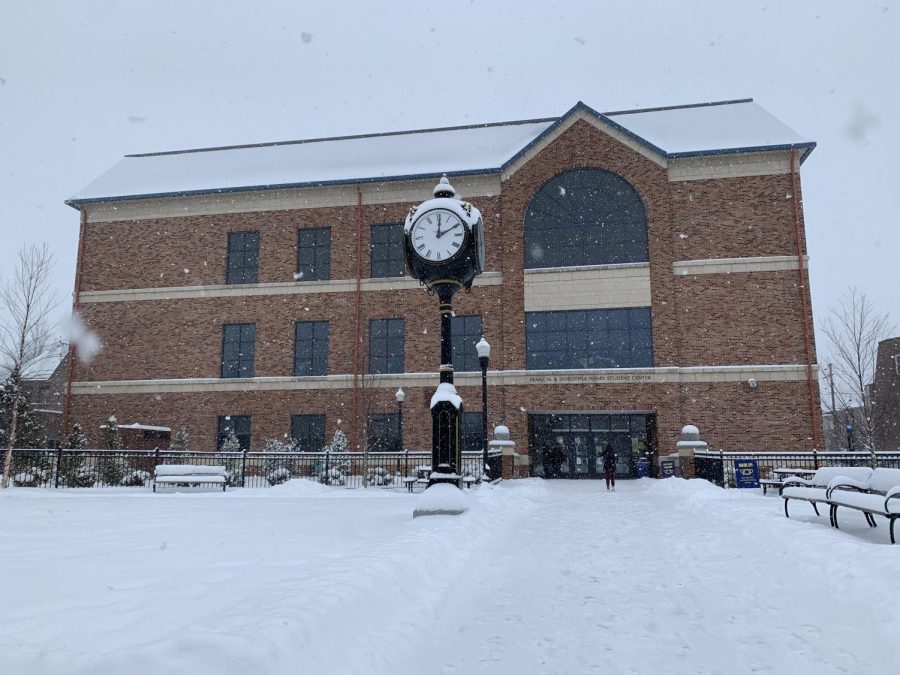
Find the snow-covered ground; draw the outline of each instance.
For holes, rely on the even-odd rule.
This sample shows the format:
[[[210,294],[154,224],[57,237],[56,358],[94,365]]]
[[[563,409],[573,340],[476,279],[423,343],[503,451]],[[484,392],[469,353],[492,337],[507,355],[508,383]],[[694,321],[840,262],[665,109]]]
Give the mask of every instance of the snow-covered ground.
[[[624,482],[608,494],[599,482],[543,482],[535,478],[467,491],[470,509],[463,515],[411,519],[417,496],[382,490],[343,490],[297,481],[276,488],[222,493],[156,495],[129,490],[9,490],[0,496],[0,673],[11,675],[69,673],[152,673],[183,674],[344,673],[407,675],[426,673],[896,673],[900,650],[900,545],[891,547],[883,520],[871,531],[860,514],[847,512],[837,532],[802,503],[794,505],[792,520],[783,518],[781,499],[680,480]]]

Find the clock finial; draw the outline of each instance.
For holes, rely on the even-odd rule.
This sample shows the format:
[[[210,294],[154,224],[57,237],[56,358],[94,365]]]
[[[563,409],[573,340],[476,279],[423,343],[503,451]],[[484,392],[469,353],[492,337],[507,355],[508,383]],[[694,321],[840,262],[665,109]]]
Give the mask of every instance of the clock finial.
[[[439,182],[435,187],[433,193],[436,198],[446,197],[450,198],[455,197],[456,193],[455,189],[448,181],[446,174],[443,175]]]

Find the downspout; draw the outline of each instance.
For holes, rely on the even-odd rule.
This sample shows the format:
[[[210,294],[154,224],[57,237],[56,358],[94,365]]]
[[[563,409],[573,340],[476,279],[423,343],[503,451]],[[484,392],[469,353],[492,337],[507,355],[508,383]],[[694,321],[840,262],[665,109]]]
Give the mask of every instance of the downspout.
[[[361,186],[356,184],[357,202],[356,225],[356,263],[355,286],[355,319],[354,342],[352,406],[353,412],[353,431],[356,448],[360,449],[361,445],[359,402],[360,354],[361,322],[361,263],[363,215]]]
[[[822,448],[819,429],[816,421],[815,388],[812,355],[812,344],[810,319],[811,315],[808,284],[804,275],[804,262],[800,213],[798,175],[796,148],[791,148],[791,180],[792,200],[798,267],[798,283],[801,297],[802,315],[806,360],[810,419],[812,426],[813,448]]]
[[[63,442],[68,435],[70,419],[72,388],[74,374],[76,350],[70,337],[67,356],[67,371],[66,388],[61,439]],[[73,313],[80,310],[81,276],[83,261],[86,219],[86,208],[80,207],[80,218],[79,241],[76,264],[76,271],[74,287]]]

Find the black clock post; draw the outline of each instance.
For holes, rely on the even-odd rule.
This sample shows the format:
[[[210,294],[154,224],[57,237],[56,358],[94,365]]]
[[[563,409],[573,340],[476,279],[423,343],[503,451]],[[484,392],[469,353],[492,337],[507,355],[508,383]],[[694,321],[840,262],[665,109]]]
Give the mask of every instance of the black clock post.
[[[429,293],[438,295],[441,320],[441,336],[439,382],[431,401],[432,423],[432,471],[428,488],[438,483],[450,483],[461,486],[461,433],[462,399],[456,392],[453,381],[452,350],[452,298],[459,289],[469,290],[475,277],[484,270],[484,244],[483,223],[480,212],[472,205],[455,198],[455,190],[445,175],[434,189],[434,197],[411,209],[404,226],[405,257],[408,272],[427,288]]]

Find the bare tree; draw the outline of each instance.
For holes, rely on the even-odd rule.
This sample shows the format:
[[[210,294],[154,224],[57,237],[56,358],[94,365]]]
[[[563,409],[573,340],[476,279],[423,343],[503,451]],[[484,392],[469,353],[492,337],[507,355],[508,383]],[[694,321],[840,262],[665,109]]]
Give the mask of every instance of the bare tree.
[[[0,489],[8,486],[12,460],[12,452],[16,439],[21,395],[21,381],[40,373],[54,354],[50,316],[60,301],[50,287],[50,277],[53,265],[53,257],[47,244],[24,245],[18,255],[18,262],[11,278],[4,281],[0,291],[0,309],[5,317],[0,327],[0,367],[9,372],[15,394],[12,405],[8,443]]]
[[[878,428],[885,422],[883,409],[875,404],[870,390],[875,376],[878,343],[891,335],[893,328],[887,314],[878,315],[867,297],[855,287],[845,293],[837,306],[831,308],[822,328],[829,343],[830,356],[832,361],[828,395],[825,399],[831,401],[832,418],[835,422],[843,410],[845,417],[843,423],[853,423],[855,436],[861,447],[871,452],[874,463]]]

